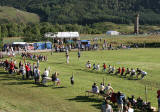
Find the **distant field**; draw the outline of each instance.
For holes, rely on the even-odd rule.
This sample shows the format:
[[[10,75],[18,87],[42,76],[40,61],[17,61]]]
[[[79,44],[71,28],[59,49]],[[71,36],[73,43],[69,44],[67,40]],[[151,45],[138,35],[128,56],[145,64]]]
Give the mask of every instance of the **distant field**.
[[[10,7],[4,6],[0,6],[0,23],[6,23],[10,22],[21,23],[36,23],[40,22],[40,19],[38,15],[31,13],[23,11]]]
[[[97,82],[98,86],[101,83],[103,78],[105,79],[105,84],[111,82],[112,86],[116,92],[120,90],[120,91],[124,92],[127,96],[135,95],[135,97],[141,96],[145,101],[145,86],[147,86],[148,96],[148,101],[152,101],[151,102],[153,106],[157,106],[156,92],[160,87],[160,83],[159,81],[160,77],[159,72],[160,74],[160,68],[159,70],[160,62],[159,58],[160,56],[160,49],[133,49],[129,50],[124,50],[102,51],[91,51],[81,52],[81,57],[79,61],[77,58],[77,52],[70,52],[70,64],[66,64],[65,53],[54,53],[51,57],[50,53],[43,53],[48,56],[48,62],[41,62],[40,65],[41,73],[43,73],[45,67],[51,67],[51,71],[52,73],[56,71],[60,73],[61,87],[55,87],[52,86],[48,87],[43,87],[33,84],[33,81],[27,80],[22,81],[20,76],[10,75],[6,74],[1,68],[0,77],[0,110],[4,110],[8,112],[100,112],[100,108],[102,101],[102,97],[86,97],[84,91],[86,90],[90,90],[93,82]],[[129,80],[127,76],[127,78],[123,78],[119,76],[110,75],[101,71],[97,71],[87,70],[84,66],[89,59],[93,63],[100,64],[102,70],[102,65],[104,62],[108,65],[119,67],[140,68],[147,71],[148,75],[142,80]],[[73,86],[70,85],[70,78],[73,72],[74,73],[75,85]],[[18,60],[17,62],[23,59],[19,57],[13,58]],[[26,60],[33,63],[35,61]],[[52,83],[48,83],[48,85],[52,85]]]
[[[104,33],[107,31],[111,30],[113,31],[117,31],[124,34],[133,34],[134,30],[134,24],[117,24],[110,22],[99,22],[101,23],[96,23],[92,25],[93,28],[98,29],[98,30],[103,32]],[[156,25],[158,26],[148,25],[140,25],[140,32],[142,33],[146,33],[151,32],[160,31],[160,26]]]

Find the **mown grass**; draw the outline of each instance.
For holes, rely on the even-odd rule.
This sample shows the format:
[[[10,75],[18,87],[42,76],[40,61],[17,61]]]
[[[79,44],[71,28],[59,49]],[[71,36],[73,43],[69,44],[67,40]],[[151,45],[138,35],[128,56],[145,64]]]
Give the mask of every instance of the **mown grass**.
[[[31,13],[19,10],[12,7],[2,6],[0,6],[0,21],[1,21],[0,23],[6,23],[10,22],[19,23],[36,23],[40,22],[40,19],[38,15]]]
[[[153,106],[157,106],[156,91],[160,88],[159,84],[160,74],[159,76],[160,68],[159,70],[160,62],[159,58],[160,54],[160,49],[133,49],[129,50],[124,50],[102,51],[91,51],[81,52],[81,57],[79,61],[77,57],[77,52],[70,52],[70,63],[66,65],[65,53],[54,53],[51,57],[50,53],[44,53],[44,55],[48,55],[48,62],[41,62],[40,65],[41,73],[43,73],[45,67],[51,67],[51,71],[52,73],[56,71],[60,73],[61,87],[48,86],[50,87],[44,87],[37,85],[33,84],[33,81],[29,80],[21,80],[21,77],[16,75],[9,75],[3,72],[1,68],[0,79],[0,109],[9,111],[10,112],[71,112],[100,112],[100,106],[102,102],[103,97],[86,97],[84,92],[91,89],[91,85],[96,81],[98,85],[102,81],[104,77],[105,81],[105,84],[111,82],[112,86],[116,92],[120,90],[120,91],[124,92],[127,96],[135,95],[136,97],[141,96],[145,101],[145,86],[147,86],[148,100],[149,102],[150,100]],[[136,68],[138,67],[148,72],[148,75],[142,80],[129,80],[128,78],[124,78],[117,76],[110,75],[101,71],[92,71],[85,68],[85,65],[88,60],[90,60],[92,64],[97,63],[101,64],[101,69],[104,62],[108,65],[114,65],[118,68],[119,67],[130,67]],[[73,72],[74,73],[75,85],[73,86],[70,85],[70,78]],[[18,61],[22,60],[22,58],[18,56],[19,57],[14,58]],[[48,85],[52,85],[51,81]],[[27,60],[27,61],[34,62],[34,61]]]

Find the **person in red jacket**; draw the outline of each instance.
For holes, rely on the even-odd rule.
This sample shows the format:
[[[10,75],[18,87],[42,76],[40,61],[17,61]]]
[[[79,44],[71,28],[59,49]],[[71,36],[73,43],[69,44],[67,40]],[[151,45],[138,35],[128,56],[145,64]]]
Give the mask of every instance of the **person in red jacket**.
[[[125,72],[125,68],[123,66],[122,69],[121,76],[123,76]]]
[[[103,71],[105,72],[107,67],[105,63],[103,65]]]
[[[26,64],[25,63],[26,75],[26,79],[29,79],[29,75],[30,67]]]
[[[15,66],[13,62],[14,61],[11,61],[9,69],[9,73],[12,74],[14,70],[14,66]]]
[[[118,71],[114,74],[118,75],[116,74],[121,74],[121,70],[120,66],[117,70]]]

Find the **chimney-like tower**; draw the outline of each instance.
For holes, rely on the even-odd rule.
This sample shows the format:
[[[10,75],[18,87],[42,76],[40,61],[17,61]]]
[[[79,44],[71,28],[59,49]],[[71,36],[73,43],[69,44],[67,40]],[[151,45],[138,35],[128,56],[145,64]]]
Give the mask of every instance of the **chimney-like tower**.
[[[134,28],[134,32],[135,34],[139,34],[139,14],[136,14],[135,23]]]

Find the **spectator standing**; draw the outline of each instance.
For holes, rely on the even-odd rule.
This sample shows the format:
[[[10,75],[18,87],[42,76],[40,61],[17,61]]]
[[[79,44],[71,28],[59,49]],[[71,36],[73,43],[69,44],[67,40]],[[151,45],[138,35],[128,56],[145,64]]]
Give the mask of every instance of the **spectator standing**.
[[[36,68],[35,66],[34,73],[34,77],[35,83],[36,85],[39,81],[40,77],[40,71],[37,66]]]
[[[24,68],[23,63],[20,67],[20,69],[19,73],[22,74],[22,80],[24,80],[25,70],[25,66]]]
[[[37,67],[39,67],[39,59],[37,59]]]
[[[121,92],[118,92],[117,95],[117,100],[118,108],[118,112],[123,112],[123,104],[124,94],[123,96]]]
[[[80,59],[81,54],[79,49],[78,51],[78,59]]]
[[[25,64],[26,74],[26,79],[29,79],[29,73],[30,69],[28,65],[29,64]]]
[[[70,54],[66,53],[66,59],[68,65],[69,63],[69,55]]]

